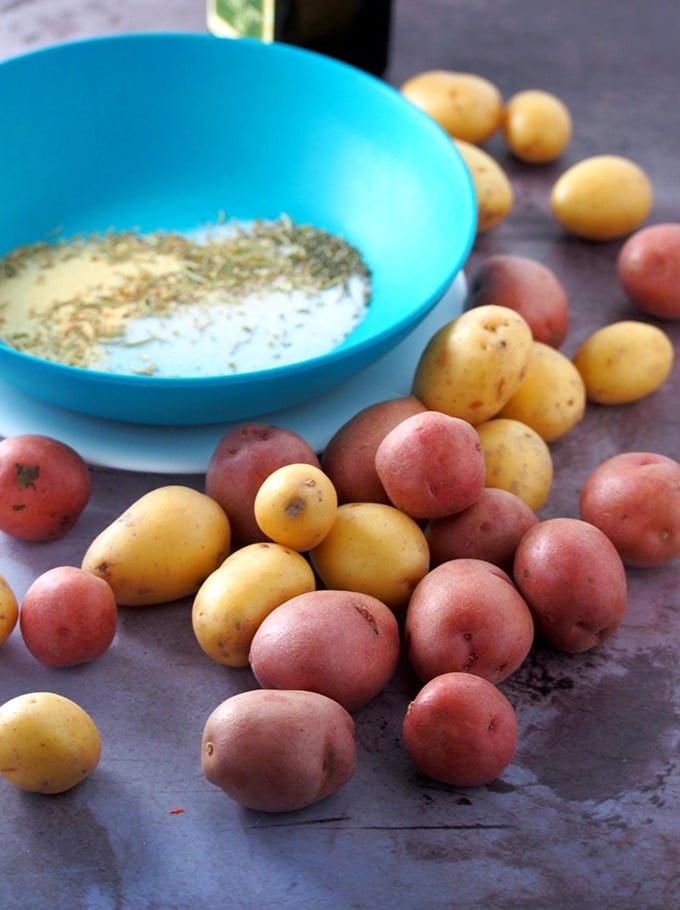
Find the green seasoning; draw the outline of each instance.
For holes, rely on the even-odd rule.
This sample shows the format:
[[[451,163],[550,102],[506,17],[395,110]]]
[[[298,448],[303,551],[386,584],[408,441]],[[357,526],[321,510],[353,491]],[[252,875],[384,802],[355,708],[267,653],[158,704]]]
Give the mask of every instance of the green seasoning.
[[[209,335],[213,340],[212,358],[216,372],[265,367],[283,359],[280,347],[293,348],[293,330],[317,335],[319,326],[335,321],[325,349],[337,345],[361,318],[370,294],[370,274],[358,250],[336,235],[307,225],[297,225],[284,215],[279,220],[216,224],[191,237],[175,233],[111,232],[28,246],[14,251],[0,261],[0,334],[6,343],[20,351],[73,366],[128,372],[167,373],[157,365],[158,354],[174,362],[177,338],[199,348]],[[244,348],[245,339],[248,343],[242,366],[230,356],[221,363],[222,353]],[[146,348],[133,365],[121,352],[126,348]],[[269,360],[261,352],[253,367],[255,335]],[[361,282],[361,299],[346,290]],[[192,373],[204,371],[199,358],[196,366],[185,365]],[[317,320],[314,334],[308,324],[311,318]],[[155,360],[145,356],[152,348]],[[345,317],[337,318],[344,306]],[[276,331],[264,327],[276,324]]]

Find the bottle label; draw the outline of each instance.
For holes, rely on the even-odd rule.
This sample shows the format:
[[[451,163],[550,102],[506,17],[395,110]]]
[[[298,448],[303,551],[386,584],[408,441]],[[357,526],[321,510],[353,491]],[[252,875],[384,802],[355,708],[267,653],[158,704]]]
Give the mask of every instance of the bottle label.
[[[273,41],[275,28],[275,0],[207,0],[207,27],[213,34],[224,37],[243,37],[254,38],[266,41]]]

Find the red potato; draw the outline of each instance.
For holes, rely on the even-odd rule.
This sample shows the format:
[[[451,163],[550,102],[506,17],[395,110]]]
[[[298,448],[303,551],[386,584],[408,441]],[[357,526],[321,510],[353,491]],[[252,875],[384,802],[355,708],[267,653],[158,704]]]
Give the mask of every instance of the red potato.
[[[434,410],[428,410],[405,419],[387,434],[374,453],[376,470],[392,504],[416,520],[434,519],[462,511],[476,500],[485,484],[485,462],[479,437],[474,427],[466,421]]]
[[[91,493],[91,478],[87,463],[74,449],[53,438],[37,434],[24,434],[5,438],[0,443],[0,530],[17,538],[30,541],[45,541],[60,538],[74,526],[89,501]]]
[[[513,573],[516,584],[528,604],[533,616],[537,634],[556,649],[571,653],[580,653],[598,646],[611,636],[621,623],[627,606],[627,588],[625,568],[615,547],[600,529],[583,520],[563,517],[540,521],[525,534],[516,551]]]
[[[568,334],[570,323],[570,305],[565,289],[552,270],[539,261],[525,257],[507,254],[498,254],[487,257],[480,265],[470,282],[466,304],[466,309],[491,304],[505,306],[521,314],[529,325],[533,339],[559,349]]]
[[[672,458],[654,452],[626,452],[609,458],[596,467],[586,479],[580,494],[580,512],[582,519],[598,527],[615,546],[625,565],[641,568],[660,566],[680,555],[680,463]]]
[[[346,784],[354,774],[356,763],[355,727],[351,715],[335,701],[318,693],[296,690],[281,691],[258,689],[237,694],[227,699],[215,708],[206,721],[202,736],[201,767],[206,780],[224,791],[227,796],[244,806],[255,810],[272,813],[296,811],[326,798]]]
[[[394,613],[378,599],[361,593],[336,590],[319,590],[295,597],[282,604],[267,616],[254,635],[250,650],[250,665],[257,680],[263,688],[298,689],[318,692],[335,700],[350,712],[360,709],[377,696],[391,678],[396,668],[400,651],[400,632]]]
[[[641,229],[629,237],[620,249],[617,259],[617,276],[622,287],[634,305],[644,313],[661,319],[680,320],[680,224],[671,222],[652,225]]]
[[[41,664],[52,668],[67,667],[96,660],[108,650],[115,636],[117,625],[117,607],[113,591],[105,581],[81,569],[69,566],[59,566],[46,571],[31,584],[25,594],[20,607],[19,620],[21,634],[28,650]]]
[[[231,429],[222,436],[211,456],[206,473],[204,489],[206,494],[219,503],[229,518],[233,549],[252,543],[269,540],[260,528],[255,517],[254,504],[257,493],[264,480],[275,470],[285,465],[296,463],[303,463],[320,467],[318,456],[304,439],[294,431],[268,424],[254,422],[240,425]]]
[[[406,418],[426,410],[425,405],[412,395],[378,402],[361,410],[340,427],[329,441],[321,456],[321,464],[324,471],[334,484],[339,503],[358,502],[374,502],[388,504],[389,499],[375,469],[375,453],[378,446],[387,433]]]
[[[488,487],[482,490],[474,503],[459,513],[432,520],[426,524],[424,531],[429,547],[432,568],[453,559],[472,558],[483,560],[498,566],[507,572],[511,572],[514,554],[519,541],[526,531],[538,521],[538,516],[523,500],[509,491]]]
[[[406,750],[420,772],[434,780],[458,787],[482,786],[496,780],[511,762],[516,750],[518,738],[518,724],[513,706],[498,688],[483,678],[465,673],[452,672],[436,677],[425,685],[410,704],[403,721],[402,736]]]
[[[407,606],[405,622],[405,644],[408,660],[419,678],[426,682],[439,675],[450,672],[464,672],[480,676],[496,684],[512,674],[523,662],[532,647],[534,631],[532,616],[526,603],[506,573],[492,564],[477,559],[457,559],[442,564],[429,572],[416,587]]]

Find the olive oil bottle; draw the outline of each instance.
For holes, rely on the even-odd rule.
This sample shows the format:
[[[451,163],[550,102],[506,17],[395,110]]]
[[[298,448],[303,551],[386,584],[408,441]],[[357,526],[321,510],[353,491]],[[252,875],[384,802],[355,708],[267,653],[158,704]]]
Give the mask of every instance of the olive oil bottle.
[[[226,37],[248,37],[268,41],[279,41],[308,48],[349,63],[376,75],[382,75],[388,65],[392,0],[207,0],[207,27],[216,35]]]

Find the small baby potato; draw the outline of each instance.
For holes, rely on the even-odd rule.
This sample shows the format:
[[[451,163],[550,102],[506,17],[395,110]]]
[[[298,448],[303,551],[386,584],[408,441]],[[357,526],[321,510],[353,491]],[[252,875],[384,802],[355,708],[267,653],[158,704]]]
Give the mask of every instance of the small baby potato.
[[[88,465],[78,452],[62,442],[47,436],[35,434],[22,434],[5,438],[0,441],[0,530],[16,538],[29,541],[46,541],[59,539],[74,527],[89,501],[91,493],[91,480]]]
[[[466,421],[435,411],[426,411],[404,420],[388,433],[379,445],[375,455],[376,471],[393,505],[413,518],[426,520],[456,513],[466,508],[476,500],[484,486],[485,466],[478,434],[472,425]]]
[[[423,531],[414,520],[393,506],[380,503],[346,503],[338,507],[335,524],[322,542],[310,552],[310,559],[325,587],[368,594],[378,599],[396,612],[405,607],[414,588],[429,569],[429,551]]]
[[[319,459],[309,444],[298,434],[285,428],[263,423],[244,423],[227,431],[219,441],[211,456],[205,476],[205,493],[219,503],[229,518],[231,527],[232,543],[234,548],[266,540],[266,536],[258,526],[254,512],[254,501],[258,490],[267,476],[281,466],[293,463],[306,463],[319,467]]]
[[[111,587],[119,606],[146,606],[171,602],[194,594],[204,579],[222,563],[230,548],[231,537],[229,520],[220,505],[211,497],[183,484],[165,484],[147,492],[130,505],[91,541],[81,561],[81,568],[102,579]]]
[[[613,155],[600,155],[585,159],[571,167],[560,176],[552,188],[550,199],[551,208],[556,221],[569,233],[582,238],[595,241],[608,241],[623,237],[638,228],[651,212],[653,201],[653,190],[649,177],[637,164],[624,157]]]
[[[401,87],[401,94],[439,123],[452,137],[476,144],[483,143],[499,129],[502,110],[502,96],[498,88],[489,80],[477,74],[444,70],[432,70],[416,74],[405,81]]]
[[[253,637],[265,617],[277,607],[292,597],[315,589],[316,583],[312,569],[306,559],[298,552],[272,542],[262,542],[245,546],[235,551],[203,582],[195,596],[192,608],[192,624],[194,633],[201,648],[211,659],[228,666],[243,667],[249,664],[249,653]]]
[[[3,644],[9,637],[16,625],[19,615],[19,611],[18,602],[13,590],[5,578],[0,575],[0,644]]]
[[[477,202],[477,234],[484,233],[504,220],[510,213],[514,204],[514,192],[511,182],[499,164],[487,152],[473,144],[457,139],[453,141],[470,173]]]
[[[515,711],[508,699],[496,686],[479,676],[455,672],[441,675],[428,682],[409,705],[402,726],[402,738],[407,752],[419,771],[431,779],[456,787],[481,786],[495,781],[511,762],[517,748],[518,726]]]
[[[588,400],[605,405],[619,405],[637,401],[651,394],[663,385],[672,370],[674,359],[674,348],[668,336],[660,327],[638,321],[624,320],[607,325],[591,334],[575,352],[572,361],[584,380]]]
[[[462,558],[446,562],[431,570],[416,587],[407,606],[405,625],[405,638],[408,660],[419,678],[426,682],[441,674],[449,672],[466,672],[480,676],[495,684],[512,674],[526,658],[533,643],[534,630],[532,616],[526,603],[507,574],[499,568],[482,560]]]
[[[520,385],[498,414],[498,418],[509,418],[522,422],[537,432],[545,442],[551,442],[561,438],[582,420],[586,406],[586,393],[584,381],[576,367],[568,357],[550,346],[534,341],[525,377]]]
[[[14,698],[0,706],[0,773],[17,787],[28,791],[45,794],[57,794],[71,789],[91,775],[99,763],[102,746],[99,731],[90,715],[76,703],[58,694],[50,692],[31,692]]]
[[[541,262],[527,257],[507,254],[495,254],[484,259],[470,281],[465,309],[488,305],[501,305],[517,311],[528,323],[534,339],[559,349],[567,335],[570,323],[570,306],[565,289],[553,271]]]
[[[538,517],[528,505],[516,495],[505,490],[487,487],[480,492],[476,501],[462,512],[427,522],[424,530],[430,551],[432,568],[450,560],[465,558],[480,559],[495,565],[507,572],[511,572],[515,551],[519,541],[526,531],[538,521]]]
[[[572,118],[569,110],[562,100],[553,94],[545,91],[532,89],[518,92],[506,102],[502,115],[502,131],[507,146],[516,157],[528,164],[544,164],[556,160],[568,146],[572,135]]]
[[[106,581],[82,569],[70,566],[58,566],[44,572],[31,583],[22,600],[20,614],[20,628],[24,643],[33,657],[45,666],[53,668],[74,666],[95,661],[107,651],[114,639],[117,626],[117,607],[114,592]]]
[[[321,467],[334,484],[339,503],[356,502],[381,502],[389,505],[389,499],[375,471],[375,451],[385,435],[403,419],[426,410],[425,405],[413,396],[403,396],[378,402],[362,409],[345,422],[332,436],[321,455]]]
[[[563,517],[545,520],[532,527],[521,540],[516,552],[513,573],[514,580],[532,612],[537,634],[556,649],[569,653],[581,653],[598,646],[611,636],[621,623],[627,606],[627,589],[625,568],[615,546],[600,529],[580,519]]]
[[[545,504],[552,486],[553,476],[552,456],[547,444],[536,431],[520,421],[498,417],[477,426],[486,466],[486,486],[506,490],[517,496],[535,513]]]
[[[415,369],[412,391],[429,409],[463,419],[476,426],[496,415],[519,386],[524,377],[531,353],[533,341],[530,327],[520,314],[509,308],[496,305],[486,305],[469,310],[440,328],[429,341],[422,353]]]
[[[201,745],[201,766],[205,778],[242,806],[258,811],[272,813],[293,812],[319,802],[337,791],[351,779],[356,767],[355,727],[351,715],[338,703],[319,693],[295,690],[283,691],[257,689],[236,694],[218,705],[209,716],[204,726]]]
[[[331,481],[321,469],[313,465],[296,463],[279,467],[265,479],[257,492],[254,503],[254,512],[259,527],[272,541],[303,553],[320,543],[333,525],[337,509],[337,494]]]
[[[373,597],[361,593],[323,589],[294,597],[277,607],[262,623],[255,634],[250,648],[250,664],[255,677],[263,688],[296,689],[319,692],[335,700],[351,713],[362,708],[381,692],[395,671],[400,653],[400,631],[395,615],[385,604]]]
[[[610,457],[598,465],[586,479],[580,494],[580,512],[583,519],[598,527],[612,541],[625,565],[640,568],[645,568],[663,565],[680,555],[680,462],[655,452],[627,452]]]
[[[617,273],[620,284],[632,302],[642,312],[660,319],[680,320],[680,223],[660,223],[641,229],[628,238],[620,249],[617,260]]]

